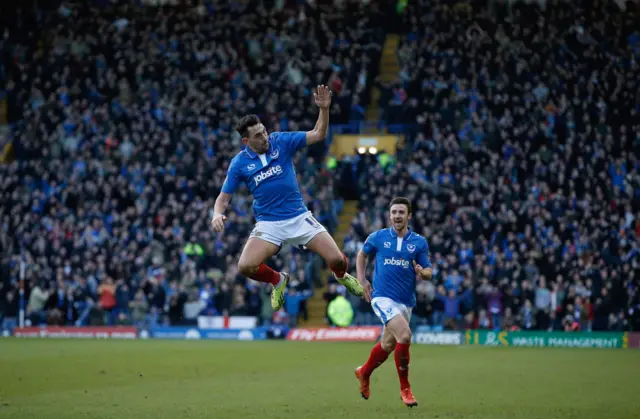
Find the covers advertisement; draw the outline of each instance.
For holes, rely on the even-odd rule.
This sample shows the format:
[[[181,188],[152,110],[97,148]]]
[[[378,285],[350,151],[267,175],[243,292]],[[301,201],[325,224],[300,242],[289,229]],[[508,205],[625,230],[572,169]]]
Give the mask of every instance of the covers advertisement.
[[[46,327],[33,327],[15,328],[13,332],[14,336],[19,337],[54,338],[74,338],[131,339],[136,339],[138,335],[137,328],[124,326],[120,327],[64,327],[48,326]]]
[[[461,345],[465,343],[465,339],[463,334],[459,332],[417,332],[413,334],[412,339],[413,343],[419,344],[438,345]]]
[[[369,341],[374,342],[378,340],[382,331],[382,326],[365,326],[361,327],[333,328],[299,328],[290,330],[286,340],[303,341]]]

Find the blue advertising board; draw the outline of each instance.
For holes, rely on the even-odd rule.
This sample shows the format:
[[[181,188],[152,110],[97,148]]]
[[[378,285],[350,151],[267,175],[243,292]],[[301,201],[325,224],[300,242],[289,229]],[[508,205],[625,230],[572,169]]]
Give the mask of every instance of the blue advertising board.
[[[265,328],[245,329],[199,329],[196,327],[153,327],[153,328],[141,330],[139,335],[141,339],[149,338],[156,339],[200,340],[243,340],[247,341],[267,339],[267,331]]]

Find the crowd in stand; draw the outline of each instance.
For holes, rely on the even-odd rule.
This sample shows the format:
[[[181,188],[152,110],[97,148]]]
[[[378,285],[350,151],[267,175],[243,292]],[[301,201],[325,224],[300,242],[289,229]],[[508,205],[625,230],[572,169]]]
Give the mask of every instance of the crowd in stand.
[[[0,317],[12,322],[17,318],[19,280],[24,278],[27,318],[34,324],[144,324],[193,322],[198,314],[256,315],[267,321],[287,321],[287,317],[297,317],[300,304],[287,304],[289,312],[271,313],[267,289],[237,274],[236,261],[253,224],[251,200],[244,194],[235,195],[224,235],[214,235],[209,226],[213,204],[223,182],[230,159],[243,147],[233,128],[236,119],[247,113],[258,114],[269,130],[312,130],[318,113],[310,91],[316,84],[331,84],[334,95],[332,122],[348,121],[353,101],[366,104],[372,69],[377,65],[383,33],[379,29],[375,10],[347,2],[342,7],[278,2],[265,9],[262,2],[213,0],[197,6],[139,7],[128,2],[113,2],[105,8],[70,3],[51,13],[20,13],[4,31],[2,76],[7,86],[12,142],[10,163],[0,166]],[[324,149],[322,145],[299,154],[295,164],[306,204],[331,232],[336,226],[340,202],[334,191],[334,178],[323,166]],[[291,301],[304,300],[322,270],[322,261],[295,249],[285,250],[271,262],[277,267],[295,273],[297,280],[290,285]]]
[[[207,225],[230,158],[242,147],[232,123],[243,113],[258,113],[270,130],[310,130],[317,112],[310,95],[312,86],[327,82],[333,90],[332,123],[362,119],[384,36],[374,2],[337,2],[329,8],[319,2],[277,2],[266,10],[259,2],[215,0],[196,7],[154,8],[66,6],[54,14],[16,17],[2,34],[0,75],[6,81],[12,136],[11,164],[0,165],[0,306],[5,320],[17,317],[19,279],[24,276],[29,321],[63,324],[190,322],[199,314],[248,314],[282,323],[296,317],[323,269],[319,260],[294,250],[282,252],[272,263],[296,274],[284,312],[270,313],[267,289],[236,274],[235,261],[252,226],[250,198],[236,195],[225,235],[214,236]],[[621,10],[621,2],[519,4],[419,0],[406,6],[398,58],[401,68],[396,83],[378,83],[384,121],[412,127],[395,158],[363,155],[340,163],[344,174],[356,173],[362,207],[343,248],[355,267],[355,255],[370,232],[385,227],[389,200],[403,194],[413,201],[412,229],[428,238],[435,280],[418,283],[414,324],[456,329],[640,330],[640,160],[640,41],[634,9]],[[306,203],[331,231],[337,224],[336,173],[322,169],[323,148],[303,152],[296,163]],[[357,323],[377,323],[368,303],[353,298]],[[342,290],[334,283],[324,297],[329,301]]]
[[[487,328],[553,330],[640,330],[640,75],[640,40],[636,9],[621,10],[618,2],[548,2],[543,9],[536,3],[473,8],[466,3],[438,1],[416,1],[410,5],[398,57],[402,68],[396,83],[383,86],[381,105],[388,121],[421,125],[421,130],[400,148],[397,164],[385,165],[374,162],[359,165],[362,213],[354,220],[346,248],[353,257],[369,233],[385,226],[388,203],[393,196],[407,195],[414,203],[413,228],[429,240],[435,281],[417,285],[418,302],[414,311],[415,323],[448,328]],[[371,321],[370,307],[360,304],[359,322]]]

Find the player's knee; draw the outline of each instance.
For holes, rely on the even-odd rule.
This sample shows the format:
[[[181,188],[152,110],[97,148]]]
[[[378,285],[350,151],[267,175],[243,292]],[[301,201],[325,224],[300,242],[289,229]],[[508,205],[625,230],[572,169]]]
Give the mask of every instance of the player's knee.
[[[381,346],[384,351],[389,353],[393,351],[394,350],[396,346],[396,342],[395,339],[390,339],[392,340],[384,340],[381,342]]]
[[[406,327],[408,328],[403,328],[398,334],[396,337],[397,342],[401,344],[407,344],[411,343],[411,339],[412,335],[410,328]]]
[[[241,260],[238,264],[238,270],[243,276],[247,277],[251,277],[257,272],[259,267],[254,265],[250,263],[245,262]]]

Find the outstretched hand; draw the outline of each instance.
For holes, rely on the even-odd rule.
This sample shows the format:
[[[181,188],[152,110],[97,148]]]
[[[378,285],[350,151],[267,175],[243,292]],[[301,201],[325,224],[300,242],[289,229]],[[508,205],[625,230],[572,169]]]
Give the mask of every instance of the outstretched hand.
[[[332,93],[327,86],[323,85],[319,85],[317,88],[317,92],[314,93],[314,98],[316,105],[320,108],[327,109],[331,106]]]

